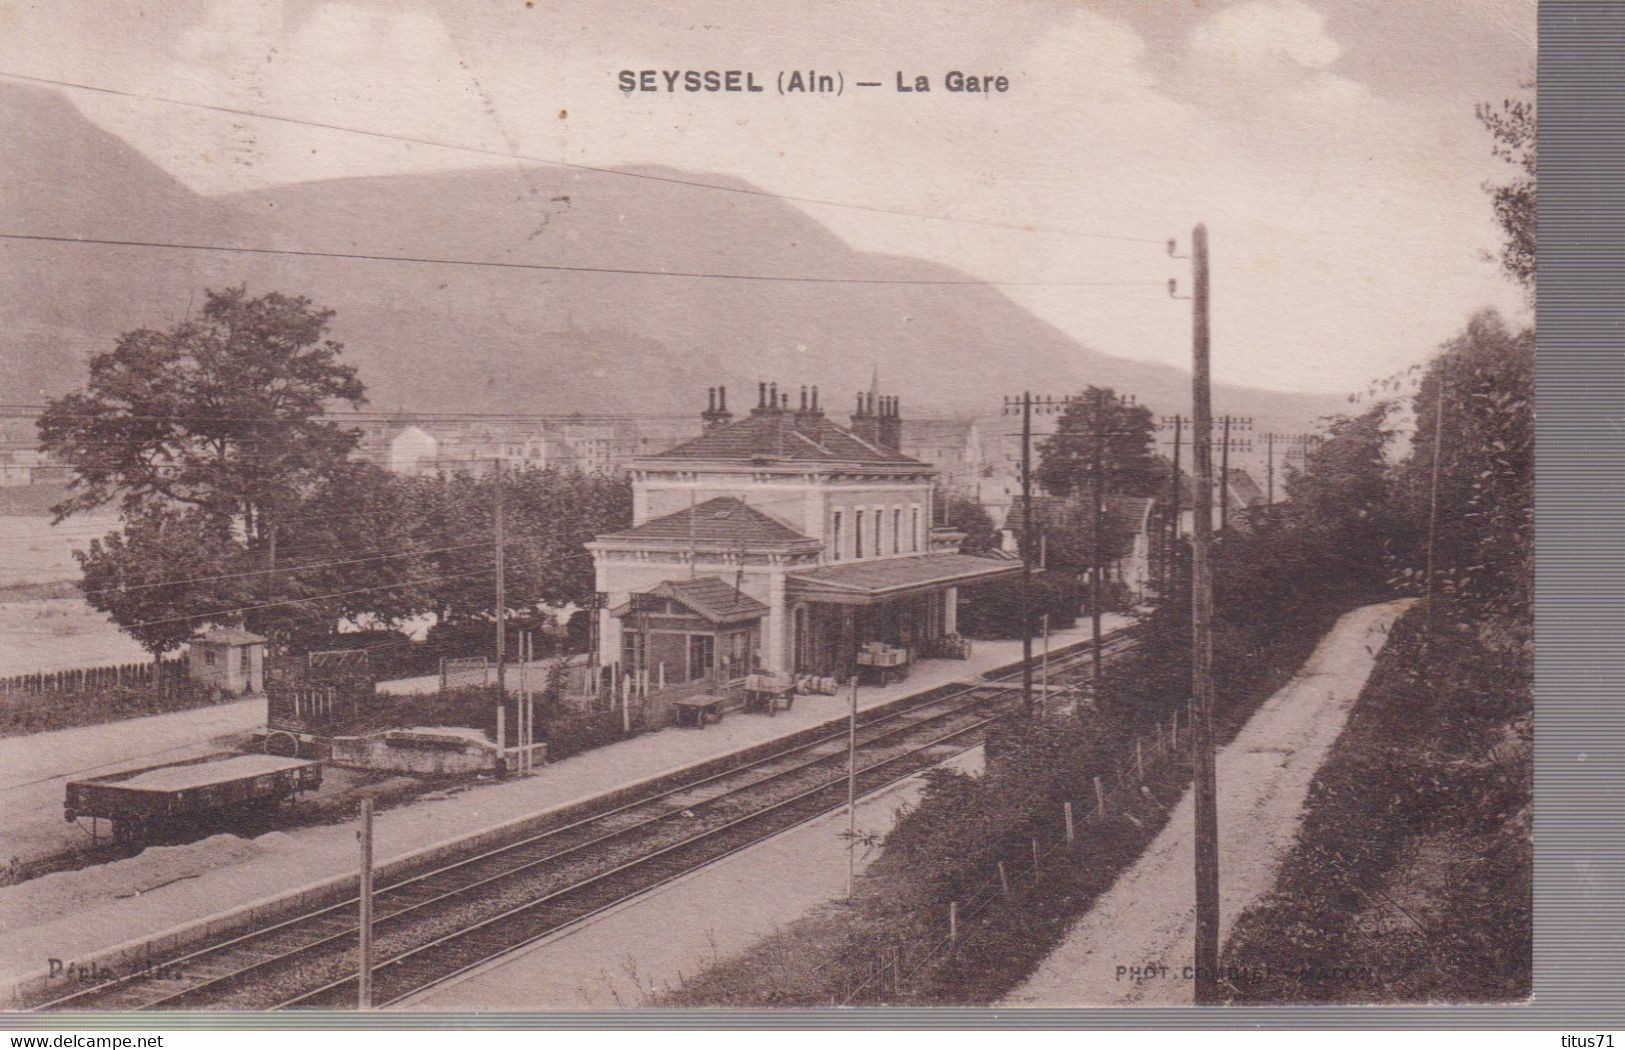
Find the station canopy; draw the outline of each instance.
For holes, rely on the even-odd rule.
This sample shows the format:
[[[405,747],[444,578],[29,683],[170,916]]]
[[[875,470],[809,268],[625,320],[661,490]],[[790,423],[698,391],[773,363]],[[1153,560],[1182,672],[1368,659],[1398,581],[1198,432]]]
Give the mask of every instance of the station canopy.
[[[936,553],[916,557],[887,559],[826,566],[788,574],[793,597],[822,602],[866,605],[962,585],[981,583],[1016,575],[1020,570],[1020,562],[954,553]]]

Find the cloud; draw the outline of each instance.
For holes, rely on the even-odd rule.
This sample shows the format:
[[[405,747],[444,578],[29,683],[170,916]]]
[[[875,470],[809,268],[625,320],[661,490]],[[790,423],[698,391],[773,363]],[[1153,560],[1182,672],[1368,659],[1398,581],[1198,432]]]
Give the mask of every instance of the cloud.
[[[1300,0],[1245,0],[1221,10],[1192,31],[1188,45],[1195,56],[1241,69],[1247,69],[1285,61],[1308,69],[1325,69],[1336,60],[1343,48],[1326,33],[1324,16]]]

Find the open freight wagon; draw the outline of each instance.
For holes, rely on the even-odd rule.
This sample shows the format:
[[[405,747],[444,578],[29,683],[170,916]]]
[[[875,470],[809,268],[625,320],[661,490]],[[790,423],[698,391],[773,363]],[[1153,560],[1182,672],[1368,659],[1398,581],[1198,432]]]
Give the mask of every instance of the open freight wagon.
[[[232,753],[185,762],[125,771],[68,783],[64,805],[66,821],[73,822],[82,817],[110,820],[117,841],[142,841],[156,832],[199,826],[211,826],[248,816],[260,815],[294,798],[299,792],[316,790],[323,780],[321,763],[268,755]]]

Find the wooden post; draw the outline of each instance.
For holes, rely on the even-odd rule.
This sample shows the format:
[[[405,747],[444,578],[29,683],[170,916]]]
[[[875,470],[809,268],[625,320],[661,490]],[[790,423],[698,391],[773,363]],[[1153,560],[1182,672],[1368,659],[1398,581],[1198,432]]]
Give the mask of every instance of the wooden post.
[[[1010,898],[1011,892],[1005,862],[1001,860],[997,862],[997,868],[1003,894],[1006,898]]]
[[[1035,711],[1032,680],[1031,581],[1031,565],[1034,541],[1031,475],[1031,430],[1032,398],[1030,392],[1024,392],[1021,399],[1022,418],[1020,476],[1023,517],[1023,536],[1021,542],[1021,580],[1020,603],[1022,646],[1022,688],[1025,705],[1029,716]]]
[[[1050,639],[1050,615],[1046,612],[1042,617],[1043,644],[1040,698],[1039,703],[1041,712],[1047,713],[1049,695],[1048,690],[1048,670]]]
[[[958,937],[958,905],[956,901],[951,901],[949,907],[949,935],[950,945],[957,945]]]
[[[859,676],[854,672],[851,682],[851,699],[848,740],[848,798],[847,802],[848,818],[847,867],[846,898],[850,903],[853,896],[855,873],[855,795],[856,773],[856,721],[858,709],[858,698]]]
[[[1172,739],[1171,743],[1173,748],[1177,750],[1178,744],[1178,728],[1179,724],[1177,706],[1172,713],[1172,726],[1171,731]]]
[[[497,726],[496,731],[498,753],[506,751],[506,728],[505,707],[500,699],[497,706],[496,715]]]
[[[1097,798],[1098,814],[1103,818],[1105,814],[1105,800],[1103,788],[1101,780],[1099,776],[1095,776],[1093,779],[1094,786]]]
[[[501,696],[505,701],[506,693],[505,686],[506,648],[505,632],[506,622],[505,558],[504,465],[500,457],[494,461],[494,515],[495,601],[496,657],[496,682]]]
[[[1063,802],[1065,829],[1065,840],[1069,845],[1073,843],[1075,838],[1074,827],[1074,821],[1072,805],[1070,801]]]
[[[1034,875],[1035,883],[1040,865],[1040,854],[1038,838],[1034,837],[1031,840],[1031,845]]]
[[[1135,758],[1135,762],[1137,779],[1143,780],[1143,763],[1142,744],[1140,739],[1136,737]]]
[[[362,826],[358,834],[360,841],[359,943],[358,977],[358,1009],[369,1010],[372,1006],[373,932],[372,900],[373,896],[373,799],[363,797],[361,809]]]
[[[1191,719],[1194,774],[1195,934],[1194,940],[1195,1000],[1198,1004],[1218,1001],[1219,874],[1215,760],[1212,722],[1215,702],[1212,672],[1213,567],[1211,558],[1213,485],[1208,252],[1206,227],[1198,223],[1192,233],[1193,302],[1193,457],[1196,475],[1193,532],[1192,638],[1193,715]]]

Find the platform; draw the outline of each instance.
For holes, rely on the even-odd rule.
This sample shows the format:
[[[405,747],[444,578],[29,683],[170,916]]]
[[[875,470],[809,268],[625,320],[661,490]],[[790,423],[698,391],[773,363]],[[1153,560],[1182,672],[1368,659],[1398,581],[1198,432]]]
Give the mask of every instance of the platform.
[[[343,824],[290,829],[247,842],[223,836],[187,847],[158,850],[86,870],[49,875],[0,890],[0,1002],[8,997],[11,982],[42,967],[48,957],[84,959],[102,950],[148,938],[259,901],[285,896],[355,871],[356,857],[354,826]],[[644,734],[543,767],[531,776],[471,787],[458,793],[427,797],[379,813],[375,825],[374,856],[380,865],[482,831],[596,797],[617,788],[672,773],[843,717],[850,701],[846,691],[834,696],[808,696],[776,717],[740,716],[697,732],[670,729]],[[860,688],[857,706],[866,710],[1020,661],[1020,641],[979,643],[970,660],[923,660],[908,681],[883,688]],[[1055,648],[1086,640],[1089,626],[1083,625],[1051,636]],[[131,907],[129,898],[140,893],[140,907]],[[1109,627],[1125,626],[1127,618],[1116,618]]]

